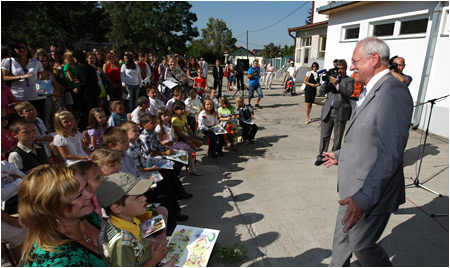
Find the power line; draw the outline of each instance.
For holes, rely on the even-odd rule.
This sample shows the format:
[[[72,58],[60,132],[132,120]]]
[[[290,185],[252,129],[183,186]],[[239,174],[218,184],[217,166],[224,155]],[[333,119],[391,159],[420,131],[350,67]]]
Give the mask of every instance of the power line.
[[[261,29],[257,30],[249,31],[250,32],[258,32],[269,28],[275,25],[284,20],[293,14],[308,3],[309,2],[304,2],[304,3],[288,15],[274,23],[273,24]]]
[[[265,47],[260,45],[249,43],[247,44],[259,47],[263,47],[261,48]],[[237,42],[240,42],[246,44],[248,43],[245,41],[237,40]]]

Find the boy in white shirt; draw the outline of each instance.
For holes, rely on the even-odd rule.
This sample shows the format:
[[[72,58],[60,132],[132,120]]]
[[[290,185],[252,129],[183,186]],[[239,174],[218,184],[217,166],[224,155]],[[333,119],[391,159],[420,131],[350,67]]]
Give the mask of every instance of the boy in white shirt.
[[[198,97],[197,88],[193,88],[189,90],[190,97],[185,100],[186,110],[188,123],[191,130],[195,133],[196,118],[198,114],[201,110],[202,104],[199,98]]]
[[[159,108],[165,107],[163,101],[157,98],[158,94],[158,90],[154,87],[149,87],[146,89],[146,93],[148,97],[150,102],[150,106],[148,109],[151,115],[156,116]]]
[[[150,110],[149,112],[150,106],[150,100],[146,96],[142,96],[138,98],[138,105],[133,111],[131,114],[131,121],[135,122],[136,124],[140,125],[140,118],[145,114],[150,114]]]

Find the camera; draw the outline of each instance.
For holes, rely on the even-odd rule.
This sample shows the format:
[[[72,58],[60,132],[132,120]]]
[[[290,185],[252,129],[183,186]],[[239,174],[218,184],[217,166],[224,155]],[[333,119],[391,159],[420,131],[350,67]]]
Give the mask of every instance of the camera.
[[[394,63],[394,59],[398,57],[399,56],[395,56],[389,59],[389,64],[388,66],[389,70],[398,70],[399,68],[398,64],[396,63]]]
[[[322,81],[327,82],[328,82],[330,77],[334,77],[337,78],[338,74],[338,72],[339,68],[337,67],[333,68],[332,68],[324,72],[324,74],[322,76]]]

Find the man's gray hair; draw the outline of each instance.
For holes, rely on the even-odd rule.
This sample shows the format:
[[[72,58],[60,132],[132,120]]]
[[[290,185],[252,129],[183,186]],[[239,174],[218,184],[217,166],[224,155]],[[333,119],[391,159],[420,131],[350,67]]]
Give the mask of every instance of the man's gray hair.
[[[364,53],[368,56],[374,53],[375,53],[379,54],[381,62],[384,66],[389,64],[390,51],[389,47],[384,41],[374,37],[368,37],[359,41],[357,44],[357,46],[361,44],[361,47]]]

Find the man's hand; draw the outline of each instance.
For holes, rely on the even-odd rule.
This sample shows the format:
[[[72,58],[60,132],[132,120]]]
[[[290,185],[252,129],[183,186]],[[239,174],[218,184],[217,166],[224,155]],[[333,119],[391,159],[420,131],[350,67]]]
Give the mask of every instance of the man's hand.
[[[324,162],[323,166],[324,165],[328,168],[338,163],[338,161],[335,156],[334,152],[324,152],[323,151],[322,156],[324,156],[323,160]]]
[[[346,225],[344,227],[344,233],[345,233],[355,225],[358,223],[361,217],[364,212],[359,206],[354,199],[350,196],[351,197],[348,197],[343,200],[339,200],[338,203],[343,206],[348,205],[346,213],[343,218],[342,221],[342,225]]]

